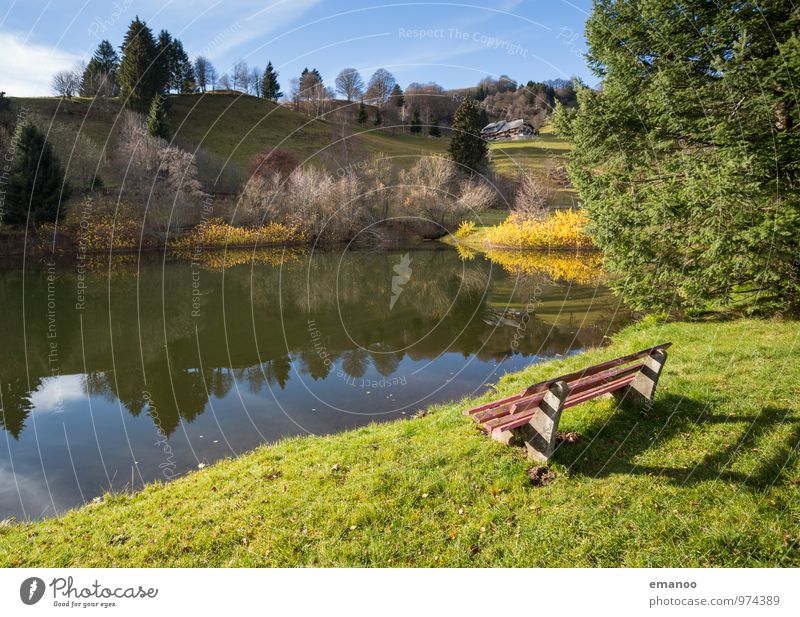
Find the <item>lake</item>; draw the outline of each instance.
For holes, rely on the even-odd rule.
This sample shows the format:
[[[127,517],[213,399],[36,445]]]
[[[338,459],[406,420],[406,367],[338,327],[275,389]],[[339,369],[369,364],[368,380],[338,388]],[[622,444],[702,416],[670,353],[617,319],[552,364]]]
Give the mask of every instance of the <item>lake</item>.
[[[412,250],[252,251],[108,256],[94,256],[82,261],[8,263],[0,267],[0,312],[3,316],[0,367],[0,518],[36,519],[60,513],[110,491],[135,490],[154,480],[168,480],[224,457],[231,457],[287,436],[331,433],[370,423],[407,417],[432,404],[482,392],[506,373],[599,344],[631,319],[601,280],[597,257],[508,253],[485,256],[436,244]]]

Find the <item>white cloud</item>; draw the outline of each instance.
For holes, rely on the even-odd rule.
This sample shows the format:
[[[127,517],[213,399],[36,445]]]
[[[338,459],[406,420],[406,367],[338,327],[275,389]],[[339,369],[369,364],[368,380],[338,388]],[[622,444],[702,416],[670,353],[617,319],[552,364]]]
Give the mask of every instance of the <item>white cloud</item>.
[[[50,85],[52,77],[57,71],[70,68],[82,58],[78,55],[49,47],[26,42],[24,37],[7,32],[0,32],[0,47],[3,51],[3,61],[0,65],[0,88],[10,96],[41,96],[50,94]]]

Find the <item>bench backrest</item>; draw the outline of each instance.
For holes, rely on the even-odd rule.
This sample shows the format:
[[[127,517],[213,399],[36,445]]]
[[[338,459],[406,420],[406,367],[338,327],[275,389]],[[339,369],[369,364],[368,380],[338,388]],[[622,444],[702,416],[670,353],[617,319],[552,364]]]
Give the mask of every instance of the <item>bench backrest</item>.
[[[580,393],[590,394],[605,382],[621,380],[638,372],[644,363],[635,361],[648,357],[655,352],[670,347],[672,343],[664,343],[638,352],[617,358],[568,374],[552,378],[532,385],[517,394],[479,406],[464,412],[468,416],[506,406],[535,406],[541,396],[556,382],[563,381],[570,386],[570,396],[574,401]],[[628,364],[632,365],[623,369],[618,368]]]

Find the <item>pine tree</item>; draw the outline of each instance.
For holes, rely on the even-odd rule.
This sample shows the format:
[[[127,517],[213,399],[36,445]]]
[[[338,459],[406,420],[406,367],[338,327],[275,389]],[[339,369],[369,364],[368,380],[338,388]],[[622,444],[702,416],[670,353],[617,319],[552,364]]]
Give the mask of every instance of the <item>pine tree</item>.
[[[376,107],[376,112],[374,122],[374,126],[378,126],[382,124],[382,117],[381,112],[379,106],[377,109]]]
[[[7,205],[5,221],[10,224],[24,224],[28,221],[34,224],[56,221],[63,213],[60,204],[69,198],[72,189],[65,180],[64,172],[50,144],[42,133],[31,122],[24,122],[17,126],[14,137],[16,149],[10,165],[7,189]]]
[[[490,123],[486,111],[483,107],[479,107],[478,121],[480,126],[483,127],[487,126]]]
[[[131,23],[124,39],[118,79],[120,88],[120,94],[128,107],[134,110],[143,112],[147,110],[155,94],[159,92],[161,87],[157,68],[153,64],[156,58],[156,45],[150,28],[143,22],[137,16]]]
[[[565,100],[556,106],[554,127],[572,142],[568,170],[589,222],[593,243],[604,251],[604,264],[615,274],[610,281],[635,308],[671,311],[720,309],[726,305],[766,312],[800,313],[800,187],[797,162],[800,149],[800,108],[797,103],[797,85],[800,74],[800,14],[791,2],[772,0],[755,3],[690,3],[687,15],[670,0],[647,1],[646,19],[642,19],[643,2],[596,2],[586,26],[589,65],[603,84],[602,92],[569,82],[557,96]],[[568,97],[577,96],[577,109],[567,109]]]
[[[99,45],[93,56],[92,60],[96,61],[100,70],[111,75],[115,75],[119,66],[119,58],[111,43],[107,40],[103,40]]]
[[[402,90],[399,84],[395,84],[392,90],[390,95],[391,99],[396,107],[401,108],[405,105],[405,101]]]
[[[150,135],[164,139],[169,141],[170,135],[170,130],[167,117],[168,105],[168,101],[164,95],[158,94],[152,100],[146,122],[147,129]]]
[[[441,137],[441,131],[436,121],[434,121],[429,128],[429,136],[436,138]]]
[[[280,85],[277,79],[278,75],[270,61],[266,66],[262,80],[262,94],[264,98],[274,101],[276,101],[283,96],[282,92],[280,90]]]
[[[463,100],[456,111],[451,132],[451,139],[449,150],[451,159],[459,165],[466,171],[473,172],[481,172],[486,169],[488,163],[487,158],[488,147],[486,143],[479,135],[482,128],[479,111],[476,103],[471,97],[467,96]]]
[[[412,134],[420,134],[422,130],[421,122],[418,108],[414,108],[411,121],[410,127],[409,129]]]
[[[191,93],[196,90],[196,86],[193,67],[181,41],[177,39],[173,39],[171,47],[170,58],[170,85],[171,89],[178,93],[185,94]]]
[[[154,65],[154,70],[156,74],[156,80],[158,84],[158,92],[166,94],[170,91],[172,83],[172,77],[174,64],[173,53],[174,52],[172,35],[166,30],[161,30],[156,44],[156,50],[157,56]]]
[[[86,67],[81,80],[81,96],[92,96],[97,95],[112,96],[116,94],[117,88],[117,75],[119,68],[119,57],[108,40],[102,40]]]
[[[359,108],[357,119],[357,122],[362,125],[366,124],[368,120],[368,116],[366,107],[362,99],[360,103]]]

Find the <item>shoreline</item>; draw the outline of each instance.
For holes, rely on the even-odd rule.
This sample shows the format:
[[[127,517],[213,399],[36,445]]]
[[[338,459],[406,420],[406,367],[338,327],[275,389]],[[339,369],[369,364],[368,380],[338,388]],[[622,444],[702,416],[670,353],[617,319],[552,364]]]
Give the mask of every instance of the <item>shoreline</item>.
[[[800,433],[800,402],[791,396],[792,374],[800,378],[797,321],[744,319],[702,322],[662,322],[648,317],[614,335],[612,345],[537,365],[503,378],[490,395],[433,406],[413,419],[377,424],[333,435],[290,438],[214,464],[165,484],[152,484],[134,494],[115,494],[43,522],[0,524],[0,563],[7,566],[290,566],[294,565],[477,566],[491,563],[506,566],[728,566],[800,564],[798,548],[785,540],[800,509],[800,496],[793,485],[800,480],[798,453],[780,445],[793,444]],[[534,490],[526,480],[527,463],[518,450],[492,442],[459,412],[472,404],[518,390],[524,385],[661,341],[674,341],[651,415],[645,417],[600,399],[571,409],[562,419],[563,431],[577,431],[583,439],[560,449],[551,464],[557,480],[549,486]],[[787,376],[758,407],[743,409],[740,393],[778,371]],[[722,540],[734,532],[741,550],[731,552]],[[783,508],[761,508],[763,498],[781,502]],[[737,430],[733,438],[720,434],[719,429]],[[777,465],[778,476],[760,471]],[[757,439],[757,450],[740,441]],[[716,423],[713,418],[728,418],[728,425]],[[576,523],[586,532],[575,536]],[[664,515],[674,509],[683,516]]]

